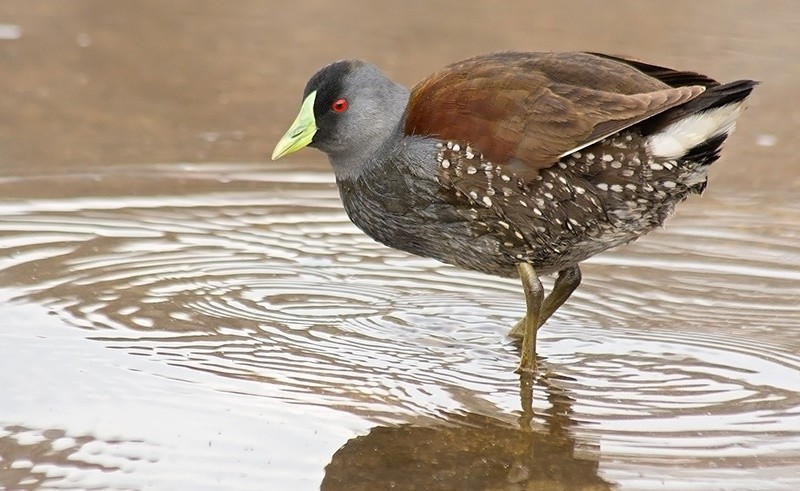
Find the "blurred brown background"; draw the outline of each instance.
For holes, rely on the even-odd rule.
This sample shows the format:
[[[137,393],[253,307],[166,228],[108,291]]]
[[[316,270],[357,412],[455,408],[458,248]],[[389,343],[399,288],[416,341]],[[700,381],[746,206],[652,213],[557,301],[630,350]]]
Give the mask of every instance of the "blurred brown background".
[[[417,1],[392,2],[328,1],[189,1],[23,0],[0,2],[0,173],[47,172],[78,167],[129,163],[221,161],[266,162],[274,144],[296,114],[303,86],[310,75],[323,65],[345,57],[365,57],[380,66],[391,77],[409,86],[447,63],[479,53],[501,50],[591,50],[634,56],[656,64],[700,71],[719,79],[754,78],[762,81],[720,165],[715,166],[711,188],[800,190],[797,134],[800,127],[800,2],[792,0],[764,2],[720,1],[511,2]],[[322,155],[309,150],[291,158],[320,166],[327,165]]]

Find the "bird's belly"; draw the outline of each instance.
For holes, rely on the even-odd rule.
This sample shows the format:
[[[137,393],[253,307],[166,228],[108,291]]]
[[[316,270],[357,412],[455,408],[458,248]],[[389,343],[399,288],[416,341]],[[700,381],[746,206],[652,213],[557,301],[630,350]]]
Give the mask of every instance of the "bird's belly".
[[[504,277],[517,276],[516,265],[521,262],[529,262],[539,274],[550,274],[576,264],[610,248],[631,242],[661,224],[672,211],[674,204],[662,203],[660,207],[632,212],[625,209],[609,210],[609,220],[596,220],[590,228],[579,228],[573,225],[559,225],[553,220],[553,226],[544,231],[523,227],[506,227],[507,222],[495,217],[486,217],[481,222],[471,219],[444,206],[437,212],[429,206],[420,214],[418,209],[395,215],[372,207],[370,213],[349,213],[351,220],[369,236],[390,247],[467,269]]]

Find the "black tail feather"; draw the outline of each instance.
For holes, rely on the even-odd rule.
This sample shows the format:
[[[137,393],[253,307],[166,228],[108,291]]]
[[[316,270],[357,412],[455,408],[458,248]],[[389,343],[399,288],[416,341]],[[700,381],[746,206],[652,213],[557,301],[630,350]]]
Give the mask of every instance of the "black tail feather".
[[[719,158],[722,145],[729,135],[727,133],[723,133],[712,138],[690,149],[682,159],[687,161],[700,163],[702,165],[709,165],[716,161]]]
[[[713,87],[709,89],[694,100],[686,104],[690,105],[698,101],[696,112],[723,106],[732,103],[744,100],[760,82],[745,79],[736,81]]]

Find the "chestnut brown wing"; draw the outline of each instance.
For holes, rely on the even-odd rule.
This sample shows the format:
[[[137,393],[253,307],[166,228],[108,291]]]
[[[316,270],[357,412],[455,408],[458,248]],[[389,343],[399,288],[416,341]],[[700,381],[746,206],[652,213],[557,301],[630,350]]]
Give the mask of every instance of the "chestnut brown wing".
[[[491,162],[502,163],[520,179],[534,178],[539,170],[553,165],[563,156],[696,97],[706,89],[701,85],[672,87],[623,61],[584,53],[500,53],[477,57],[454,64],[424,80],[412,90],[405,125],[405,134],[427,136],[469,144]]]
[[[593,52],[588,54],[626,64],[672,87],[699,85],[705,86],[707,88],[719,85],[719,82],[705,75],[696,72],[676,70],[643,62],[633,58],[623,56],[598,53]]]

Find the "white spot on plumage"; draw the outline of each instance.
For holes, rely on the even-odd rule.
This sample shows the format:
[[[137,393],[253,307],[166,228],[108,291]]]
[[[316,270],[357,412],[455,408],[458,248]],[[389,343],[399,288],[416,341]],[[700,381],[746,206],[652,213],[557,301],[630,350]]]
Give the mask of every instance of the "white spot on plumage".
[[[460,150],[460,146],[457,144],[453,144],[452,149],[455,152],[459,152]]]
[[[674,159],[683,157],[691,149],[714,137],[729,133],[734,129],[735,123],[742,110],[742,102],[737,102],[684,117],[647,138],[647,143],[652,154],[659,157]]]
[[[498,221],[498,224],[504,228],[508,230],[509,228],[510,230],[510,225],[506,222],[502,221]]]
[[[662,183],[664,187],[669,188],[674,188],[676,187],[676,183],[673,181],[665,181]]]
[[[602,161],[606,162],[610,162],[613,160],[613,156],[609,154],[603,154],[602,157]]]
[[[620,169],[622,166],[621,162],[617,161],[613,161],[610,165],[612,168],[616,169]]]
[[[607,191],[608,189],[608,184],[604,183],[598,183],[597,186],[597,188],[603,191]]]
[[[614,184],[610,186],[611,191],[616,192],[621,192],[623,191],[623,187],[621,185],[617,184]]]
[[[474,199],[472,200],[477,200],[478,198],[477,192],[475,191],[470,191],[469,194],[470,198]]]
[[[450,163],[449,160],[445,159],[443,159],[441,163],[441,166],[446,169],[447,169],[450,167]]]
[[[511,177],[505,174],[502,174],[501,177],[502,180],[508,182],[511,180]]]
[[[484,196],[482,199],[482,201],[486,207],[491,207],[492,205],[492,200],[488,196]]]
[[[474,174],[478,171],[477,170],[474,166],[469,166],[467,169],[467,173],[470,174]]]

